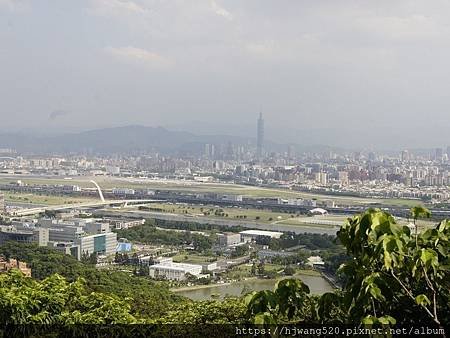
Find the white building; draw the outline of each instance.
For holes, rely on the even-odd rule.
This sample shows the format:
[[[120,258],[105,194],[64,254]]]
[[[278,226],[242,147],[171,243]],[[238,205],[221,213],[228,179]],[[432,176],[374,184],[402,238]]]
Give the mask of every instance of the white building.
[[[185,280],[188,273],[194,276],[199,276],[202,272],[202,266],[200,265],[189,264],[169,262],[164,262],[160,264],[153,265],[149,267],[149,273],[150,277],[154,278],[158,278],[163,277],[170,280],[179,280],[177,281]]]
[[[223,234],[218,234],[218,242],[220,246],[230,246],[238,244],[241,242],[241,234],[237,233],[225,233]]]
[[[328,211],[322,208],[314,208],[309,211],[310,214],[315,215],[324,215],[328,214]]]
[[[324,264],[325,264],[320,256],[309,256],[307,260],[306,265],[313,267],[316,266],[324,266]]]
[[[283,233],[281,232],[277,232],[258,230],[247,230],[240,232],[242,242],[250,242],[257,239],[257,238],[261,237],[280,238]]]

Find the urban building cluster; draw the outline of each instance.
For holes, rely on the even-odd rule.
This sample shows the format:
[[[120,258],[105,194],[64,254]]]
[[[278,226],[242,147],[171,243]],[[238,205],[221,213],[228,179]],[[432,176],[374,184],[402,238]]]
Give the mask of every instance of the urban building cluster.
[[[117,234],[111,230],[115,229],[120,229],[143,224],[142,220],[104,219],[99,220],[88,218],[68,218],[41,218],[26,220],[11,221],[10,224],[6,224],[0,225],[0,245],[10,241],[24,243],[35,243],[41,246],[51,247],[66,254],[68,254],[79,260],[84,257],[88,257],[94,254],[101,257],[111,255],[117,252],[131,250],[131,244],[121,240],[117,241]]]
[[[84,156],[58,157],[6,157],[0,163],[0,175],[38,176],[43,175],[63,178],[68,182],[57,187],[61,193],[86,193],[90,190],[95,194],[95,188],[86,189],[75,184],[70,184],[70,180],[79,177],[92,177],[101,176],[122,178],[139,182],[143,180],[161,185],[177,182],[186,184],[209,183],[229,183],[280,188],[302,191],[342,195],[381,198],[408,198],[439,202],[450,200],[450,149],[437,148],[429,152],[405,150],[397,153],[351,152],[324,151],[316,153],[296,153],[291,145],[286,152],[266,152],[263,146],[263,121],[258,124],[258,137],[257,148],[252,153],[249,146],[248,157],[239,156],[241,146],[228,145],[229,156],[216,156],[218,145],[205,144],[205,153],[197,157],[154,154],[134,156],[115,155],[90,157]],[[110,193],[114,196],[136,195],[137,191],[133,188],[120,186],[110,189]],[[0,189],[6,190],[22,188],[26,192],[27,185],[17,180],[7,185],[3,184]],[[154,189],[138,193],[150,196],[156,193]]]
[[[210,276],[209,273],[215,273],[221,269],[219,265],[215,262],[209,262],[201,264],[181,263],[175,263],[171,257],[159,257],[153,260],[153,264],[149,265],[149,274],[152,278],[159,279],[164,279],[180,281],[186,280],[190,274],[191,275],[197,278],[205,278]],[[246,230],[238,233],[224,233],[218,234],[218,243],[217,250],[222,249],[223,251],[235,249],[238,246],[257,241],[263,238],[280,238],[283,233],[279,232],[258,230]],[[142,260],[149,262],[144,256]]]

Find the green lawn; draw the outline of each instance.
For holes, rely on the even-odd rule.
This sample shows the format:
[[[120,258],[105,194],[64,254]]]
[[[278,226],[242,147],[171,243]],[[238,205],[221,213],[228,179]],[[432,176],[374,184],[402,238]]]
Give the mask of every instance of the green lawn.
[[[205,263],[210,263],[215,258],[211,256],[204,256],[185,252],[181,252],[176,255],[172,257],[173,261],[179,263],[202,264]]]
[[[198,205],[188,205],[160,203],[153,203],[146,205],[153,211],[159,211],[168,213],[206,217],[211,217],[225,219],[255,221],[263,223],[271,223],[275,221],[280,221],[284,219],[288,219],[296,215],[279,212],[272,212],[271,210],[263,209],[242,208],[224,207],[218,207],[211,205],[206,205],[202,206]]]
[[[15,202],[35,204],[52,205],[75,204],[84,202],[93,201],[93,199],[86,198],[80,197],[60,196],[48,195],[40,195],[27,193],[4,192],[5,200]]]

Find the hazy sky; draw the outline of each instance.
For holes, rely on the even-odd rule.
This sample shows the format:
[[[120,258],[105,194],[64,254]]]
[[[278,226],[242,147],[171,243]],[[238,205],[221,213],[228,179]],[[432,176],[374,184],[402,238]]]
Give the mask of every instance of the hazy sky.
[[[104,0],[0,0],[0,105],[1,128],[41,128],[48,130],[59,128],[87,128],[133,124],[177,126],[192,126],[198,121],[210,126],[253,125],[262,106],[267,125],[294,128],[359,128],[371,122],[385,128],[450,127],[450,1],[377,0],[373,1],[290,1],[238,0],[234,1]],[[228,128],[222,132],[232,134]]]

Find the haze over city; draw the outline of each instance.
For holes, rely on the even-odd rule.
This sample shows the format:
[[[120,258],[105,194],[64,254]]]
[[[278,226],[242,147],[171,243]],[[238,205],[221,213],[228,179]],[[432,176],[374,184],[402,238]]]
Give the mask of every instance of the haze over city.
[[[2,337],[236,337],[409,336],[446,337],[450,323],[450,105],[447,92],[450,87],[450,0],[333,0],[38,0],[0,0],[0,332]]]
[[[56,1],[0,0],[0,62],[2,106],[0,110],[3,131],[25,131],[57,133],[127,125],[159,126],[202,134],[254,135],[255,120],[261,110],[265,114],[267,139],[274,141],[354,147],[356,139],[360,146],[372,149],[445,146],[445,131],[450,123],[447,93],[450,77],[448,66],[450,30],[447,15],[450,5],[447,1],[394,1],[285,2],[281,4],[268,1],[130,1],[124,0]]]

